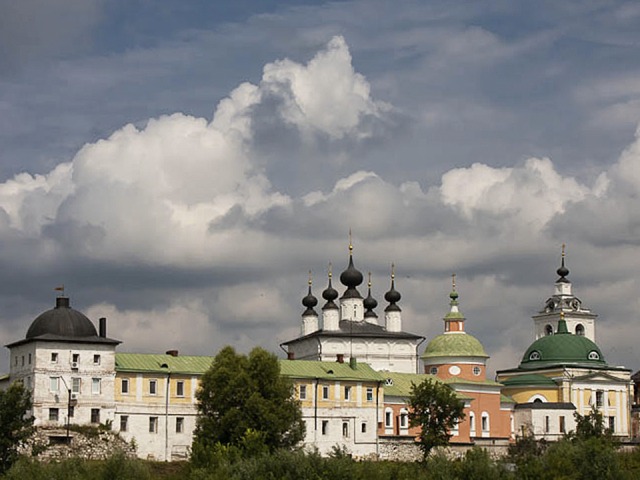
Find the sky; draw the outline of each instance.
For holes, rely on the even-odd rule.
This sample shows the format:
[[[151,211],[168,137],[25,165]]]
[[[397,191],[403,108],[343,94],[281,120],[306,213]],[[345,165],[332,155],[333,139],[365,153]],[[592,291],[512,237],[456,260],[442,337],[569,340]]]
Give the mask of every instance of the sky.
[[[342,2],[83,0],[0,0],[0,339],[6,344],[23,337],[32,319],[54,305],[57,286],[64,285],[73,306],[93,319],[108,317],[108,336],[122,340],[119,352],[159,352],[177,348],[182,354],[211,355],[228,343],[245,353],[257,345],[282,355],[279,344],[298,336],[310,268],[317,297],[326,286],[329,261],[337,275],[348,263],[349,228],[353,229],[354,263],[365,274],[370,271],[381,320],[393,261],[404,329],[431,339],[442,332],[454,272],[467,329],[486,346],[491,371],[516,366],[533,337],[533,320],[553,291],[563,242],[575,294],[597,315],[597,342],[609,363],[640,370],[640,350],[636,348],[640,307],[640,4],[621,1],[410,1],[358,0]],[[6,348],[0,367],[7,369]]]

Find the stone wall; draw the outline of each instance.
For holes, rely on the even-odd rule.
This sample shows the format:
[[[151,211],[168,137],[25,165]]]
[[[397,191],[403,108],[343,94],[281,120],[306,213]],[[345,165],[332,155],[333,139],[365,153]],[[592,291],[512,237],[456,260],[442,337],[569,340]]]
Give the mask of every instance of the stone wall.
[[[89,428],[85,433],[74,431],[69,431],[69,439],[68,443],[66,429],[50,428],[42,427],[37,429],[23,453],[30,455],[35,451],[39,459],[44,460],[58,459],[75,457],[87,460],[98,460],[105,459],[116,453],[122,452],[128,457],[132,458],[136,457],[136,450],[135,445],[127,442],[115,432]]]
[[[380,436],[379,443],[379,457],[381,460],[402,461],[418,461],[422,459],[422,452],[418,443],[412,437],[392,436]],[[477,439],[475,445],[488,451],[490,456],[495,459],[503,457],[507,455],[509,442],[506,440]],[[473,448],[474,444],[450,444],[449,446],[435,449],[431,452],[431,455],[442,454],[450,458],[459,458],[464,456],[469,449]]]

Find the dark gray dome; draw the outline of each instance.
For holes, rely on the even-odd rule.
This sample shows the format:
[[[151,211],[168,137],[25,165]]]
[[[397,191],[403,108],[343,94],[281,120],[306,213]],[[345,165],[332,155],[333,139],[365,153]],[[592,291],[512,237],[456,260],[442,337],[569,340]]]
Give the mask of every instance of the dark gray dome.
[[[70,308],[69,297],[58,297],[56,300],[56,307],[41,314],[34,320],[27,331],[26,338],[30,339],[49,334],[63,337],[72,338],[97,337],[98,334],[94,325],[85,315],[78,311]]]

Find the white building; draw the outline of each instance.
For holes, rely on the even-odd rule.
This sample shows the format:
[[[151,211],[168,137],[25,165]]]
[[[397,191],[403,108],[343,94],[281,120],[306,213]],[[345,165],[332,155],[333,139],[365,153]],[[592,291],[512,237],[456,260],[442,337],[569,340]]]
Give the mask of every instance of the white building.
[[[331,265],[329,271],[328,287],[323,291],[322,296],[326,302],[322,308],[321,320],[314,308],[319,301],[312,295],[310,279],[308,295],[301,301],[306,308],[302,315],[301,337],[280,344],[287,347],[289,359],[333,361],[339,356],[348,362],[351,357],[370,365],[376,370],[384,370],[409,373],[419,373],[418,347],[425,338],[402,330],[401,308],[397,305],[402,296],[395,288],[395,278],[392,265],[391,288],[384,296],[388,304],[384,312],[384,323],[380,322],[374,310],[379,303],[371,296],[371,282],[369,277],[368,288],[368,295],[364,300],[357,288],[363,281],[363,274],[355,268],[353,258],[353,246],[349,245],[349,266],[340,274],[340,281],[346,288],[339,300],[339,305],[335,303],[339,295],[332,285]]]

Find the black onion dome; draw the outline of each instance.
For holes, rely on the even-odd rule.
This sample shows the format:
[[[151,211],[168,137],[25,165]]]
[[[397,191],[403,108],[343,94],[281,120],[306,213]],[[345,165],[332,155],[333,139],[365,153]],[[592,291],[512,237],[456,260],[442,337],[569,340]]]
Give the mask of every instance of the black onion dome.
[[[364,299],[363,304],[366,311],[364,315],[365,318],[373,317],[377,318],[377,314],[373,310],[377,307],[378,303],[371,295],[371,288],[369,284],[368,296]]]
[[[565,265],[564,258],[563,256],[561,267],[559,267],[556,273],[561,277],[556,281],[561,282],[569,282],[569,280],[565,278],[565,277],[569,275],[569,270]]]
[[[338,291],[333,288],[332,285],[331,277],[329,277],[328,287],[323,291],[322,296],[326,301],[325,305],[322,308],[323,310],[328,309],[338,309],[337,305],[333,301],[338,298],[339,294]]]
[[[346,270],[341,273],[340,278],[341,283],[350,289],[359,286],[363,281],[363,275],[360,271],[355,268],[353,261],[353,257],[351,255],[349,259],[349,264]]]
[[[309,285],[308,293],[302,300],[302,305],[306,307],[306,309],[302,316],[305,316],[311,314],[317,315],[314,308],[318,303],[317,299],[312,293],[311,289],[311,285]]]
[[[56,300],[56,307],[41,314],[33,321],[28,330],[26,335],[26,339],[30,339],[46,335],[54,335],[67,338],[74,338],[97,337],[97,332],[95,326],[85,315],[78,311],[70,308],[69,297],[58,297]]]
[[[389,304],[384,311],[401,311],[400,307],[395,304],[400,301],[401,295],[395,288],[395,282],[393,278],[392,278],[390,290],[385,294],[385,300],[389,302]]]

